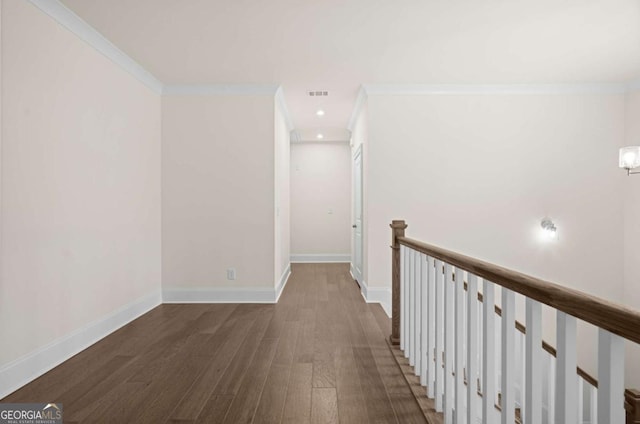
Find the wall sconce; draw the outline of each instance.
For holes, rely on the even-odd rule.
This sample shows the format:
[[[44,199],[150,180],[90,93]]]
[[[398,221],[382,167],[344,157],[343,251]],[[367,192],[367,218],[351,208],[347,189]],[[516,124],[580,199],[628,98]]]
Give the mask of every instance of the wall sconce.
[[[541,226],[546,237],[548,239],[554,240],[557,239],[557,228],[550,218],[546,217],[544,218],[543,218],[541,222]]]
[[[619,167],[627,170],[627,175],[636,174],[640,174],[640,172],[631,172],[631,169],[634,169],[640,167],[640,146],[628,146],[619,149]]]

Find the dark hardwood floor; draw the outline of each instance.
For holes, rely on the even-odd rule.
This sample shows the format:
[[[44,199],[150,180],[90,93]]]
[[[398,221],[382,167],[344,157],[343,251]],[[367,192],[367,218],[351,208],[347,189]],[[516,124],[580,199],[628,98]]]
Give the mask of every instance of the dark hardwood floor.
[[[277,305],[255,304],[168,304],[159,306],[7,397],[1,402],[63,402],[65,422],[136,423],[420,423],[426,422],[385,340],[390,333],[390,320],[379,305],[365,303],[345,264],[293,264],[291,277]]]

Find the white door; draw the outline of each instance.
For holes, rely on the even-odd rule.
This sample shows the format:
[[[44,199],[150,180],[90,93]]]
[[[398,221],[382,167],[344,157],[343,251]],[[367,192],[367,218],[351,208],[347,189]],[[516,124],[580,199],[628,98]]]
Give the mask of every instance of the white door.
[[[362,269],[363,253],[362,230],[362,186],[362,178],[363,174],[362,169],[362,144],[356,150],[353,160],[353,174],[353,209],[354,213],[353,222],[353,236],[354,255],[352,261],[353,275],[360,285],[362,282]]]

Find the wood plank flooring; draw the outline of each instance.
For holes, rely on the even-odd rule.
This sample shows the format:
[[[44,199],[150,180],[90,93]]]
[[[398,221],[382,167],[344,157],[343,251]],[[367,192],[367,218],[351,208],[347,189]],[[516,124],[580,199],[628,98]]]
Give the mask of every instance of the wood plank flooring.
[[[293,264],[291,276],[278,304],[165,304],[154,309],[7,397],[1,402],[63,402],[65,422],[161,423],[426,423],[425,419],[385,340],[390,332],[390,320],[379,305],[365,303],[349,273],[347,264]]]

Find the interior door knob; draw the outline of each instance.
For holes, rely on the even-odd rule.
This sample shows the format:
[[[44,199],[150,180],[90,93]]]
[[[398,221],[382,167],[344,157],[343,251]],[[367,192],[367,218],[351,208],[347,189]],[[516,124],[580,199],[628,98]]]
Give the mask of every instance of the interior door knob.
[[[352,228],[357,228],[357,226],[358,225],[354,224],[353,223]]]

